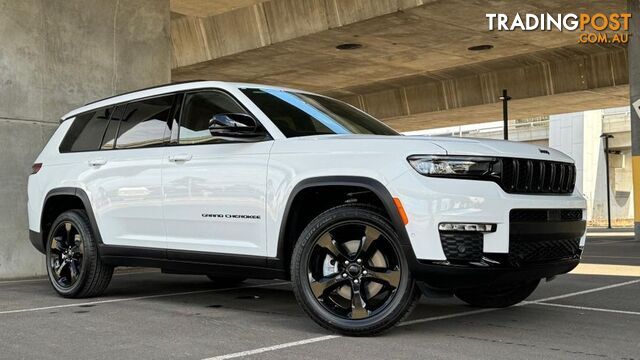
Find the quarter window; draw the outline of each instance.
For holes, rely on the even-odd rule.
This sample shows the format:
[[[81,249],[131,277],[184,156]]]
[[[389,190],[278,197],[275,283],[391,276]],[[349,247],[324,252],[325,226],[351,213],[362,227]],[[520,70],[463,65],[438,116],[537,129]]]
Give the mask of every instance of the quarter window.
[[[108,107],[99,109],[83,114],[77,115],[72,125],[60,146],[60,152],[93,151],[98,150],[110,116],[113,108]]]
[[[136,148],[162,145],[166,141],[165,136],[171,132],[168,128],[167,121],[173,105],[174,95],[157,97],[129,103],[126,108],[119,123],[118,134],[116,141],[116,149]]]

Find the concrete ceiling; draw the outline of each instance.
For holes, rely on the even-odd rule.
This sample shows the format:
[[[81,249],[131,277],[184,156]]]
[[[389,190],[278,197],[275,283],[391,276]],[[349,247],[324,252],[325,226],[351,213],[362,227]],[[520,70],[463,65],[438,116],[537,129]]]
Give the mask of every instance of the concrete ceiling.
[[[210,79],[274,84],[314,91],[341,98],[374,114],[401,130],[405,130],[498,119],[500,108],[494,104],[501,89],[507,87],[516,99],[511,104],[530,111],[512,111],[514,117],[582,110],[619,105],[625,101],[627,78],[626,48],[610,46],[577,45],[578,33],[564,31],[488,32],[486,12],[521,13],[564,13],[625,11],[625,0],[536,1],[476,0],[425,1],[421,0],[293,0],[246,1],[249,6],[204,17],[182,16],[172,19],[173,80]],[[353,50],[337,50],[336,45],[356,42],[363,47]],[[492,44],[492,50],[469,51],[470,46]],[[191,0],[173,0],[181,5],[211,2]]]

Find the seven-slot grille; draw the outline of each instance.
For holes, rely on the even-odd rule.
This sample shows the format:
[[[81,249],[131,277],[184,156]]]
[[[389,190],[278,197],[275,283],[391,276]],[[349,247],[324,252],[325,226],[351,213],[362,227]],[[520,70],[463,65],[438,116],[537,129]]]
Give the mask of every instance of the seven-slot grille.
[[[572,193],[574,189],[576,177],[575,164],[541,160],[510,158],[503,158],[500,185],[508,193],[554,194]]]

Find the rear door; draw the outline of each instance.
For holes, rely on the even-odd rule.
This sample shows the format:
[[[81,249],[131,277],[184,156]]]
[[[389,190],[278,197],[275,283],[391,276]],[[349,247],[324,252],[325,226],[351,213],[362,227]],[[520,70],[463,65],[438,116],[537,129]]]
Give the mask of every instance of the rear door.
[[[164,152],[170,137],[169,120],[176,95],[164,95],[120,105],[114,110],[102,140],[100,151],[92,153],[86,164],[89,168],[83,180],[86,185],[103,240],[104,244],[164,249],[166,237],[163,220],[162,207],[161,169]]]
[[[218,90],[204,90],[186,93],[182,104],[177,145],[169,146],[164,156],[162,175],[164,198],[164,210],[168,249],[215,253],[266,256],[265,194],[268,157],[272,142],[265,130],[265,137],[248,139],[215,137],[208,131],[209,123],[214,115],[226,113],[248,113],[229,93]],[[180,253],[169,251],[169,256],[173,255]]]

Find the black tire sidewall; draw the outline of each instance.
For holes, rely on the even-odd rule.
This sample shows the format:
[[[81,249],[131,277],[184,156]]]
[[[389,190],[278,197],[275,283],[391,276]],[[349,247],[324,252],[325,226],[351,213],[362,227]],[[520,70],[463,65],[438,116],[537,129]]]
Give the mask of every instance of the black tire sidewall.
[[[291,269],[292,281],[297,299],[307,313],[319,324],[329,329],[348,335],[371,335],[384,330],[392,326],[404,316],[416,296],[415,284],[411,276],[407,259],[403,251],[396,233],[388,220],[376,213],[363,207],[353,206],[340,206],[324,212],[314,219],[305,229],[300,236],[292,257]],[[313,294],[308,279],[308,262],[318,237],[331,228],[346,222],[359,222],[374,227],[388,238],[397,254],[401,272],[401,279],[393,299],[381,312],[365,319],[357,320],[345,319],[331,313],[319,303]]]
[[[502,308],[512,306],[523,301],[533,293],[541,280],[536,280],[506,285],[501,285],[506,289],[501,293],[495,293],[495,287],[486,287],[474,289],[459,291],[455,293],[456,297],[472,306],[486,308]]]
[[[217,286],[219,286],[228,287],[237,285],[243,282],[248,279],[245,277],[229,277],[219,276],[210,274],[206,274],[207,278],[211,281]]]

